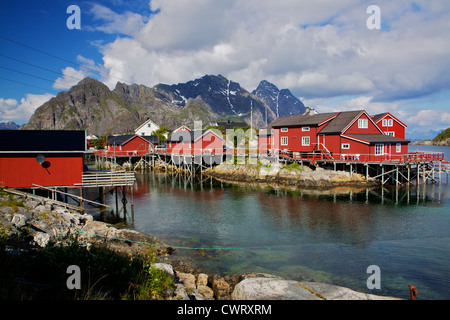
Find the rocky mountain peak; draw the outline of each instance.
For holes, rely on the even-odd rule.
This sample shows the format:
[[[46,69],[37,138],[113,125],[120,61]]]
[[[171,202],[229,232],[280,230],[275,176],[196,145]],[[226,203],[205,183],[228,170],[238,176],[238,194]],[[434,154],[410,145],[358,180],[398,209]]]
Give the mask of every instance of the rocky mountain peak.
[[[252,122],[253,127],[263,127],[272,121],[278,116],[304,112],[304,105],[287,90],[279,90],[275,85],[263,80],[253,94],[241,87],[239,83],[230,80],[220,75],[206,75],[200,78],[183,83],[170,85],[166,84],[158,84],[151,88],[143,85],[122,83],[118,82],[112,92],[107,86],[95,79],[85,78],[69,90],[61,92],[38,108],[23,129],[86,129],[89,134],[104,135],[127,133],[132,132],[147,119],[150,118],[161,126],[166,126],[170,129],[174,129],[182,125],[192,126],[194,121],[201,120],[204,125],[225,120]],[[273,103],[276,96],[277,103]]]
[[[264,80],[259,83],[258,87],[251,93],[257,97],[264,101],[276,115],[276,117],[281,117],[288,116],[301,113],[305,113],[306,109],[303,103],[291,93],[289,89],[285,89],[279,90],[275,85],[271,83],[266,80]]]

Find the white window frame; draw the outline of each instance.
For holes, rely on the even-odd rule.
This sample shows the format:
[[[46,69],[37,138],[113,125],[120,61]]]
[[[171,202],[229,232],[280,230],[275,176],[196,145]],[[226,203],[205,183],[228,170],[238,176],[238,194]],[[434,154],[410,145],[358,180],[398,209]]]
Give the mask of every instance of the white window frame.
[[[281,128],[281,132],[288,132],[288,128]]]
[[[385,153],[385,145],[383,144],[375,144],[375,155],[377,156],[384,155]],[[381,150],[379,149],[381,146]]]
[[[387,124],[388,127],[392,127],[393,125],[393,119],[388,119]]]
[[[350,148],[350,144],[348,143],[343,143],[341,146],[343,150],[349,150]]]
[[[281,136],[281,146],[287,146],[288,144],[288,138],[287,136],[283,136],[282,138]]]
[[[383,127],[387,127],[388,126],[387,121],[387,119],[383,119],[382,121],[382,125]]]
[[[310,137],[308,136],[303,136],[302,139],[302,146],[310,146]]]
[[[401,143],[397,143],[396,146],[396,153],[401,153]]]
[[[368,119],[358,119],[358,128],[360,128],[367,129],[368,127]]]
[[[310,131],[310,127],[302,127],[302,131],[305,132],[306,132]]]

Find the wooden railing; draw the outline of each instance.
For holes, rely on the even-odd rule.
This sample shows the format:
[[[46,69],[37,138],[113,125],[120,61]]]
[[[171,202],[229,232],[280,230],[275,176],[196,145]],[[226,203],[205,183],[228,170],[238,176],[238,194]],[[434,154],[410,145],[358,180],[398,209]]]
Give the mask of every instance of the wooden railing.
[[[99,151],[94,151],[94,155],[96,156],[103,157],[114,157],[133,156],[143,156],[148,154],[152,152],[148,150],[140,150],[126,151],[122,151],[98,150]]]
[[[135,174],[132,172],[127,172],[123,171],[115,172],[110,171],[106,172],[92,172],[84,172],[82,175],[82,184],[76,184],[77,186],[88,187],[99,187],[128,186],[132,186],[136,181]]]

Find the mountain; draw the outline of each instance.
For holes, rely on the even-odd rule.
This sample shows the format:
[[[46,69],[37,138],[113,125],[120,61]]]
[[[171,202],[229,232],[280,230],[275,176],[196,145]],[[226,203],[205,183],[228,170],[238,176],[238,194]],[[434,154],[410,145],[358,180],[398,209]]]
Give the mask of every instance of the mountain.
[[[275,85],[265,80],[261,81],[256,90],[253,91],[252,94],[259,98],[267,104],[277,117],[282,117],[302,113],[306,111],[304,104],[289,91],[291,90],[285,89],[279,90]]]
[[[193,126],[194,121],[201,120],[204,126],[223,120],[244,121],[250,123],[252,118],[254,127],[263,127],[277,117],[275,110],[281,115],[289,114],[295,110],[301,110],[302,103],[290,94],[289,90],[280,90],[278,108],[274,109],[266,100],[266,96],[259,97],[243,88],[237,83],[227,79],[221,75],[206,75],[201,78],[184,83],[171,85],[159,84],[151,88],[141,85],[133,84],[129,85],[118,82],[113,90],[97,80],[90,78],[84,79],[67,91],[61,92],[38,108],[23,129],[86,129],[89,134],[104,135],[117,134],[131,132],[149,118],[160,125],[173,129],[183,125]],[[264,88],[260,84],[255,92],[262,93]],[[264,85],[272,85],[266,81]]]
[[[17,130],[21,127],[20,126],[13,122],[0,122],[0,130]]]

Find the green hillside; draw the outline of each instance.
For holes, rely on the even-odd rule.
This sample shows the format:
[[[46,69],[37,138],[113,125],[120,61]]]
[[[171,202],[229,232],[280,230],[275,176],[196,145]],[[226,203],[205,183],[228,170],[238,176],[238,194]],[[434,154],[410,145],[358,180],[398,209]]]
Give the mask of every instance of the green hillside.
[[[447,128],[447,129],[438,134],[433,140],[433,142],[440,142],[450,138],[450,128]]]

